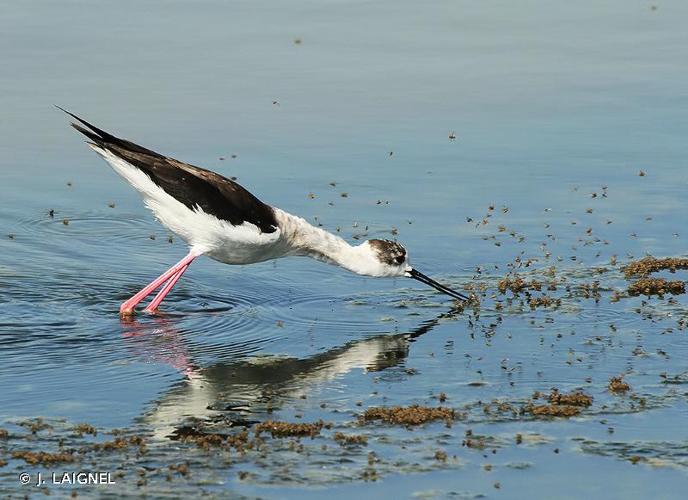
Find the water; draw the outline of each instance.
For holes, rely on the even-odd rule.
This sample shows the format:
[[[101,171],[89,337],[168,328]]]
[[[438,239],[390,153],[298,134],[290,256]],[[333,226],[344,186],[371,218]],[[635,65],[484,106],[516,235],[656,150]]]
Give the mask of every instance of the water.
[[[114,428],[147,436],[148,454],[97,454],[79,467],[124,472],[114,487],[79,487],[78,495],[171,495],[202,490],[214,496],[314,497],[395,496],[679,498],[687,482],[688,451],[686,381],[685,297],[610,300],[612,291],[628,287],[619,265],[644,255],[685,255],[686,123],[686,4],[675,2],[599,2],[594,5],[542,2],[438,2],[431,6],[408,2],[299,2],[295,5],[260,2],[121,2],[108,6],[75,1],[4,6],[0,18],[0,103],[0,286],[1,424],[11,436],[0,444],[0,491],[11,496],[40,492],[17,481],[18,474],[80,469],[73,464],[30,466],[10,454],[24,449],[56,450],[58,437],[76,449],[110,438]],[[469,284],[486,287],[479,310],[454,311],[446,298],[414,281],[365,279],[301,258],[234,268],[199,258],[164,303],[164,315],[120,322],[118,304],[186,253],[184,245],[155,222],[133,191],[83,145],[54,104],[65,106],[108,130],[175,157],[233,176],[263,199],[349,238],[398,237],[419,269],[454,286]],[[321,418],[335,426],[298,445],[268,437],[263,452],[209,452],[165,437],[191,417],[226,430],[227,420],[312,422]],[[358,424],[357,418],[367,407],[439,403],[440,392],[461,415],[450,429],[438,422],[418,428]],[[535,260],[521,271],[546,282],[545,270],[556,265],[558,308],[532,308],[497,292],[497,284],[517,258]],[[498,409],[495,401],[521,407],[536,392],[551,389],[584,389],[594,404],[572,419],[539,419]],[[331,439],[335,431],[368,436],[365,447],[341,447]],[[606,390],[610,377],[622,374],[631,386],[630,395],[613,395]],[[18,423],[40,416],[54,428],[33,435]],[[98,427],[98,438],[76,437],[70,428],[83,421]],[[191,474],[165,479],[167,464],[189,461]],[[484,449],[464,446],[468,431],[486,437]],[[585,296],[582,285],[600,281],[600,302]],[[68,486],[49,486],[53,494],[69,494]]]

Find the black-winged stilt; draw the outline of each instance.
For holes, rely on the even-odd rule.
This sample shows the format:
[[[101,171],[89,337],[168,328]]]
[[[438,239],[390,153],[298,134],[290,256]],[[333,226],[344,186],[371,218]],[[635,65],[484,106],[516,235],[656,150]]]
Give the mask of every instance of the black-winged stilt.
[[[243,265],[289,256],[307,256],[342,267],[356,274],[377,277],[411,277],[463,302],[469,298],[433,280],[411,266],[405,248],[396,242],[379,239],[368,240],[357,246],[352,246],[340,237],[313,226],[305,220],[262,202],[239,184],[214,172],[167,157],[126,140],[115,137],[73,114],[58,107],[79,122],[70,124],[89,139],[88,145],[106,160],[114,170],[135,188],[142,196],[145,204],[163,225],[181,237],[190,247],[189,254],[121,305],[120,314],[124,316],[131,315],[140,302],[160,287],[160,290],[145,310],[153,313],[197,256],[204,255],[226,264]]]

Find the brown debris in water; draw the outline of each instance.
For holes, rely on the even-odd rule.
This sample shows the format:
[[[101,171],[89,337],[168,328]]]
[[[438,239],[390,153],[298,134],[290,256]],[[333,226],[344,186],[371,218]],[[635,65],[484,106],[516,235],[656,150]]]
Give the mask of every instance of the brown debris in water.
[[[278,437],[292,437],[309,436],[312,438],[318,435],[325,424],[322,419],[316,422],[310,423],[293,423],[281,421],[268,421],[258,424],[255,428],[256,435],[260,435],[261,432],[269,432],[273,438]]]
[[[362,479],[367,482],[370,481],[377,481],[379,477],[377,472],[374,468],[370,467],[367,467],[361,474],[361,479]]]
[[[586,299],[594,298],[596,302],[599,302],[601,295],[599,291],[600,287],[599,281],[594,281],[591,283],[583,283],[581,286],[581,291],[583,295]]]
[[[482,435],[477,435],[473,433],[472,429],[467,429],[465,432],[465,438],[462,442],[462,446],[472,449],[483,450],[489,447],[493,447],[494,451],[495,438],[490,436]]]
[[[17,459],[23,459],[27,464],[34,465],[40,464],[49,465],[57,463],[70,463],[75,461],[75,458],[72,453],[60,452],[62,453],[50,453],[42,451],[36,452],[25,450],[13,451],[11,457]]]
[[[228,435],[226,438],[227,445],[241,451],[245,448],[253,448],[258,440],[249,440],[249,436],[248,431],[243,431],[236,434]]]
[[[382,420],[383,422],[400,425],[420,425],[430,421],[443,420],[449,425],[456,417],[455,410],[444,407],[430,407],[417,405],[413,405],[408,407],[376,407],[368,408],[360,418],[361,421],[366,422],[377,420]]]
[[[24,421],[19,423],[20,426],[28,428],[33,435],[40,431],[45,430],[51,430],[54,428],[50,424],[46,423],[41,417],[37,417],[37,418]]]
[[[648,296],[655,295],[662,296],[668,293],[675,295],[686,293],[685,284],[683,281],[668,281],[663,278],[643,278],[631,284],[628,288],[629,295],[634,296],[644,295]]]
[[[175,430],[170,439],[179,440],[183,442],[193,442],[200,448],[207,450],[212,447],[232,447],[240,451],[255,446],[255,442],[249,439],[248,431],[245,430],[235,434],[226,434],[207,432],[202,431],[192,426],[184,426]]]
[[[516,276],[512,278],[506,277],[499,281],[498,286],[500,293],[505,294],[507,290],[509,290],[516,294],[528,289],[538,291],[542,290],[542,283],[533,279],[529,283],[519,276]]]
[[[196,443],[198,447],[203,448],[207,450],[211,447],[217,447],[225,445],[227,441],[228,436],[226,435],[215,433],[209,433],[185,439],[185,441],[192,441]]]
[[[367,445],[367,437],[363,435],[347,435],[341,432],[336,432],[333,439],[341,445]]]
[[[170,464],[167,468],[171,471],[176,472],[183,476],[187,476],[189,474],[189,470],[188,463],[182,463],[178,464]]]
[[[7,439],[9,436],[9,432],[5,429],[0,428],[0,439]]]
[[[592,405],[593,398],[581,391],[575,391],[568,393],[560,393],[555,387],[548,396],[548,400],[551,404],[562,405],[566,405],[588,407]]]
[[[103,450],[109,451],[114,450],[119,450],[128,448],[130,443],[126,438],[118,437],[111,441],[107,441],[103,442],[100,446]]]
[[[140,436],[130,436],[129,438],[117,436],[114,440],[110,441],[106,441],[102,443],[93,445],[95,450],[99,450],[101,449],[105,451],[120,450],[126,449],[130,446],[138,446],[145,449],[146,443],[144,438]]]
[[[678,258],[674,257],[662,258],[657,258],[649,256],[639,260],[631,262],[623,268],[626,277],[637,276],[646,276],[654,272],[662,270],[668,270],[673,273],[680,269],[683,270],[688,269],[688,258]]]
[[[528,304],[532,310],[538,307],[546,307],[555,306],[557,307],[561,305],[561,299],[556,299],[546,295],[539,297],[532,297],[528,299]]]
[[[623,380],[623,375],[615,377],[613,377],[610,380],[608,386],[609,391],[613,393],[620,394],[624,393],[630,390],[630,385]]]
[[[532,406],[532,405],[526,408],[529,412],[536,416],[570,417],[573,416],[578,415],[581,411],[579,407],[564,405],[542,405]]]
[[[578,415],[583,407],[588,407],[592,405],[593,398],[581,391],[575,391],[568,393],[560,393],[557,388],[553,388],[547,398],[549,404],[539,405],[530,404],[525,407],[525,410],[535,416],[568,417]],[[539,392],[535,392],[532,399],[538,399],[545,396]]]
[[[87,423],[80,423],[82,424],[77,424],[73,429],[77,434],[81,435],[86,434],[90,434],[94,436],[97,435],[97,431],[95,427]]]

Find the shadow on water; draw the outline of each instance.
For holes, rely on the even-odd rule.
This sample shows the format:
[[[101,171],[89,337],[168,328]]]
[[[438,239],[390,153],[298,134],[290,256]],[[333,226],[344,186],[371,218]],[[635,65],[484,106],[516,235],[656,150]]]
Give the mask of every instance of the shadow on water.
[[[228,412],[236,414],[260,414],[280,408],[284,402],[304,397],[318,386],[356,369],[374,373],[402,364],[409,354],[410,348],[419,337],[429,332],[443,320],[449,320],[462,313],[462,308],[455,307],[404,333],[379,335],[350,342],[304,358],[270,356],[252,357],[226,362],[218,362],[200,366],[195,362],[194,347],[185,340],[173,321],[165,318],[157,318],[150,324],[133,321],[123,323],[123,336],[136,357],[170,365],[183,374],[184,378],[157,400],[143,418],[144,424],[151,427],[156,438],[170,437],[175,428],[188,419],[206,420],[215,418]]]

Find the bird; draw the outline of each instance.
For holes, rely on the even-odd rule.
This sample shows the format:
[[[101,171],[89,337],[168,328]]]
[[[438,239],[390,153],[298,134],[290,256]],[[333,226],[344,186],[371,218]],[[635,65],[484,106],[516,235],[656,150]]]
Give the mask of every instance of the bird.
[[[359,275],[375,277],[408,277],[419,281],[459,301],[469,301],[467,296],[434,280],[411,265],[406,249],[396,241],[381,239],[370,239],[353,246],[342,238],[312,225],[304,219],[263,202],[238,183],[215,172],[174,159],[108,133],[60,106],[55,106],[75,119],[70,125],[87,138],[87,144],[141,195],[146,206],[152,211],[159,222],[186,242],[190,248],[186,256],[121,304],[119,310],[121,317],[132,317],[139,303],[159,290],[143,311],[154,313],[195,259],[202,255],[229,265],[246,265],[291,256],[307,256],[345,269]]]

